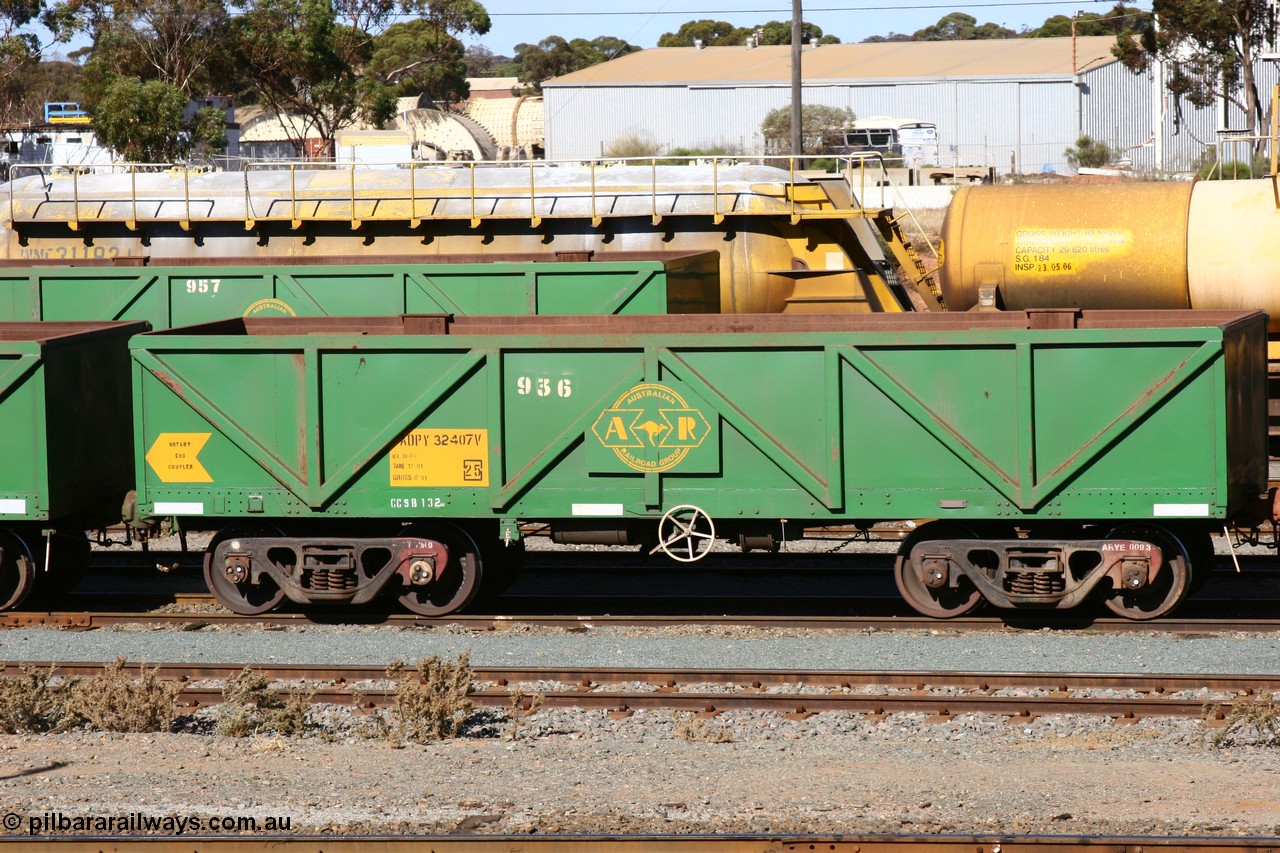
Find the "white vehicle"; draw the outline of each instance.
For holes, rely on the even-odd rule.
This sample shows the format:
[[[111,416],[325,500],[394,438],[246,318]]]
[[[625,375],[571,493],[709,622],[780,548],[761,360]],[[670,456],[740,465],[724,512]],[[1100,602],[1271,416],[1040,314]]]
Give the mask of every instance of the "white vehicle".
[[[830,147],[827,153],[838,154],[866,151],[880,151],[888,158],[901,158],[906,166],[918,166],[926,162],[936,162],[938,158],[938,135],[936,125],[918,119],[883,116],[874,116],[857,120],[844,130],[842,144]]]

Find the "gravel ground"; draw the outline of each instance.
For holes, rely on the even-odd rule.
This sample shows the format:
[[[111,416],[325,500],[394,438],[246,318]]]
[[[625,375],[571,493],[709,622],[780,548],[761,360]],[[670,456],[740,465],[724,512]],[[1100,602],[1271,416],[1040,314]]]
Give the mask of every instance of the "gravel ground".
[[[524,721],[516,741],[503,721],[479,727],[468,736],[424,746],[359,737],[234,739],[195,734],[10,736],[0,739],[0,793],[4,812],[20,816],[19,834],[30,831],[30,817],[52,812],[65,815],[252,816],[265,832],[268,818],[288,819],[290,832],[451,833],[989,833],[1272,836],[1280,833],[1280,750],[1246,743],[1215,749],[1197,721],[1153,721],[1127,726],[1080,718],[1048,717],[1014,726],[998,718],[966,716],[941,725],[908,713],[877,721],[837,712],[794,721],[771,713],[733,712],[701,723],[733,738],[723,743],[690,740],[676,732],[683,715],[642,711],[622,720],[584,711],[546,710]]]
[[[1280,748],[1248,728],[1221,745],[1200,720],[1151,720],[1123,726],[1104,719],[1052,716],[1017,723],[971,714],[940,723],[914,713],[876,719],[842,712],[790,720],[780,713],[735,711],[704,720],[673,712],[642,711],[618,720],[602,712],[544,708],[519,721],[518,731],[502,711],[474,714],[462,736],[430,745],[396,743],[379,734],[372,713],[328,706],[311,715],[316,727],[305,737],[258,736],[236,740],[210,733],[213,710],[183,721],[183,734],[131,735],[84,732],[0,736],[0,814],[15,814],[19,835],[31,831],[31,819],[145,815],[155,819],[200,818],[253,817],[265,833],[268,818],[289,819],[289,832],[492,833],[1092,833],[1132,835],[1280,835]],[[37,629],[0,632],[0,655],[7,659],[104,659],[119,655],[150,660],[386,663],[470,651],[473,664],[886,669],[1280,672],[1280,639],[1269,636],[1170,638],[1155,633],[1116,636],[1035,632],[772,633],[736,629],[600,630],[585,634],[523,629],[496,635],[447,630],[311,627],[285,630],[122,630],[76,633]]]
[[[1052,716],[1017,722],[970,714],[939,723],[917,713],[877,718],[841,712],[791,719],[777,712],[732,711],[705,720],[680,713],[641,710],[627,717],[570,709],[539,709],[514,724],[503,711],[472,714],[461,736],[426,745],[388,739],[373,712],[324,705],[314,710],[305,737],[213,735],[214,709],[182,719],[177,733],[0,735],[0,831],[21,834],[104,830],[84,820],[117,817],[112,833],[223,833],[213,820],[253,818],[258,833],[811,833],[1213,835],[1280,836],[1280,744],[1247,726],[1224,741],[1200,720],[1146,720],[1127,726],[1099,718]],[[577,633],[513,626],[499,633],[475,634],[461,629],[310,626],[280,630],[203,628],[194,632],[125,628],[78,633],[37,628],[0,632],[0,657],[9,660],[105,660],[120,656],[146,661],[382,664],[470,652],[472,665],[893,670],[1280,673],[1280,638],[1269,635],[1173,637],[1152,633],[1116,635],[1058,631],[803,632],[699,627],[655,630],[595,629]]]

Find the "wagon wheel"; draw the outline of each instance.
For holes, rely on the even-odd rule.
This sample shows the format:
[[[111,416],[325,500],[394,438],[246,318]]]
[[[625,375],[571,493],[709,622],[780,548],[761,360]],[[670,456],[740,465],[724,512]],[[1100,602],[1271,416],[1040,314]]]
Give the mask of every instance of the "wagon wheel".
[[[399,597],[400,602],[411,612],[425,616],[443,616],[464,608],[475,598],[481,587],[482,565],[478,546],[470,534],[456,525],[441,522],[409,524],[399,532],[399,536],[431,539],[442,543],[447,549],[448,558],[443,573],[426,586],[409,586]]]
[[[699,560],[712,550],[715,539],[715,529],[713,521],[705,511],[693,505],[680,505],[666,512],[659,523],[659,544],[651,550],[650,555],[660,550],[673,559],[682,562],[693,562]]]
[[[262,576],[259,584],[253,584],[246,580],[238,583],[229,578],[223,570],[213,568],[219,562],[217,551],[225,543],[237,538],[276,537],[284,536],[279,529],[267,524],[242,524],[225,527],[211,540],[206,550],[204,560],[204,578],[208,588],[220,605],[233,612],[242,615],[258,615],[269,611],[278,606],[284,597],[284,591],[269,576]]]
[[[1105,601],[1106,607],[1120,616],[1135,620],[1150,620],[1169,613],[1181,603],[1188,593],[1191,581],[1190,560],[1187,549],[1174,534],[1157,525],[1136,524],[1115,528],[1107,538],[1130,539],[1148,542],[1156,546],[1162,553],[1163,563],[1154,581],[1137,591],[1116,590]]]
[[[35,563],[29,550],[23,540],[9,531],[0,531],[0,610],[8,610],[18,607],[27,598],[33,586],[35,573]]]
[[[956,539],[977,539],[975,532],[965,526],[951,522],[933,522],[920,527],[908,536],[899,548],[894,568],[895,583],[900,593],[910,606],[920,614],[935,618],[953,618],[965,615],[975,610],[983,601],[981,593],[967,578],[960,578],[957,587],[930,588],[913,565],[910,556],[914,547],[922,542]]]

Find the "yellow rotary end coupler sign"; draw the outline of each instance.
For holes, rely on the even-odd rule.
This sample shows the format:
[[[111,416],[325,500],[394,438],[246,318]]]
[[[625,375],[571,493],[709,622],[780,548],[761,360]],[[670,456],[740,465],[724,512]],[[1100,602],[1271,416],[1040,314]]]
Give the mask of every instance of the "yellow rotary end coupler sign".
[[[627,467],[644,472],[663,472],[674,468],[694,449],[701,446],[711,431],[711,425],[698,409],[691,408],[681,396],[669,387],[660,384],[646,383],[634,387],[624,394],[594,422],[592,429],[600,444],[611,450]]]
[[[488,429],[414,429],[394,446],[389,453],[390,471],[390,487],[489,487],[488,456]]]
[[[146,461],[162,482],[171,483],[212,483],[212,478],[198,459],[198,454],[211,437],[211,433],[161,433],[146,454]]]
[[[1089,264],[1124,257],[1132,251],[1134,239],[1132,230],[1116,228],[1066,228],[1039,227],[1035,228],[1019,228],[1014,231],[1012,269],[1015,276],[1062,276],[1078,274]]]

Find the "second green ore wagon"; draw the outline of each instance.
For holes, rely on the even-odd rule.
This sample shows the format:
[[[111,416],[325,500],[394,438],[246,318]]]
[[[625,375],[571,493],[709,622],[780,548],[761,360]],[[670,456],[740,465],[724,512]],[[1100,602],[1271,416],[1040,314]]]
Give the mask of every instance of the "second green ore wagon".
[[[816,316],[247,318],[138,336],[132,340],[140,510],[183,517],[184,527],[218,530],[206,553],[205,579],[220,602],[238,612],[263,612],[286,598],[305,604],[362,602],[389,592],[415,612],[440,615],[465,607],[483,587],[509,579],[522,535],[534,522],[560,542],[642,544],[681,560],[698,559],[717,538],[770,550],[818,525],[866,526],[878,520],[927,519],[902,545],[894,572],[898,587],[914,609],[939,618],[967,613],[984,600],[1002,607],[1071,607],[1094,595],[1123,616],[1151,619],[1175,608],[1211,563],[1210,531],[1257,511],[1267,480],[1263,313],[1026,311],[902,316]]]

